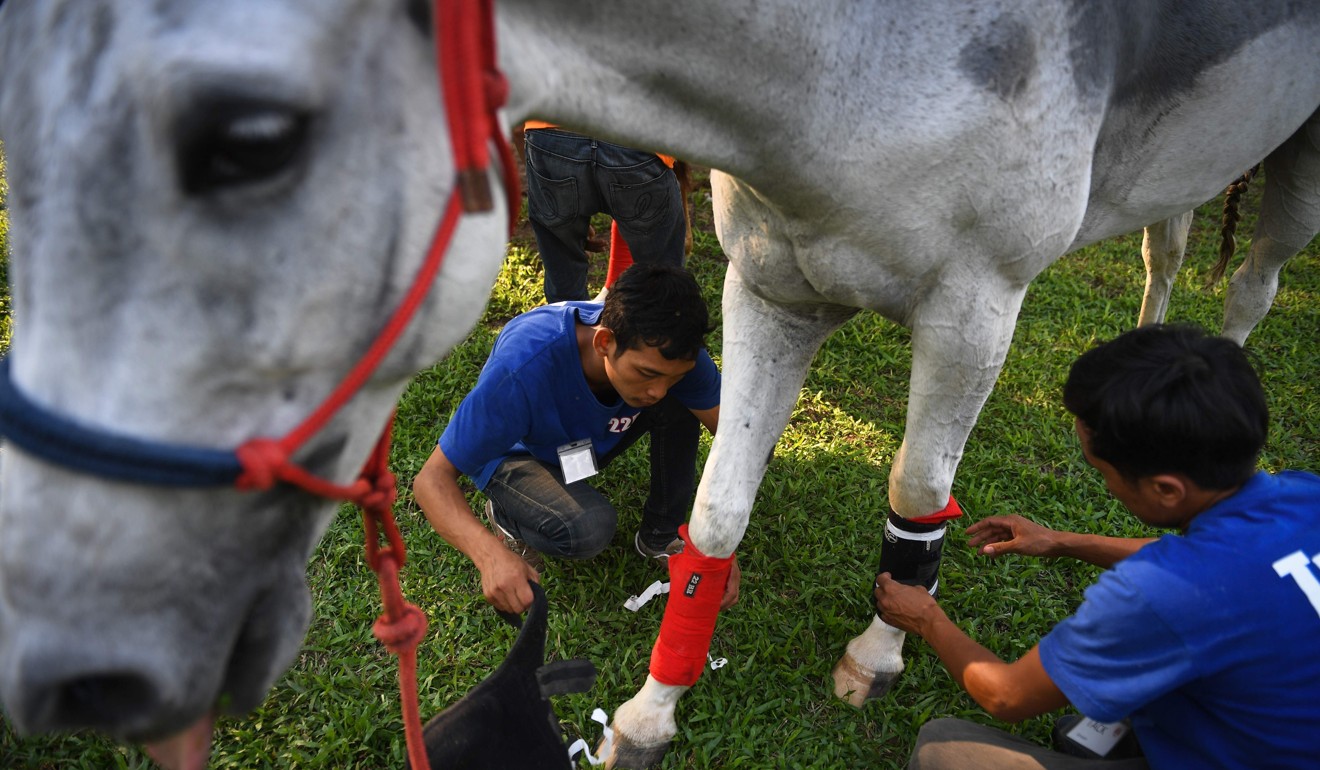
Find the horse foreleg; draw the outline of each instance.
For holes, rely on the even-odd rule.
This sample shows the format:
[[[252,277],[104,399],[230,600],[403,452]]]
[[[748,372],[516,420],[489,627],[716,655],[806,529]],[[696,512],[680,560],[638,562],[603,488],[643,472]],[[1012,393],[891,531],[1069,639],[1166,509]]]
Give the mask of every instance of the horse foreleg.
[[[1277,291],[1279,273],[1284,264],[1307,245],[1320,230],[1320,111],[1265,160],[1265,184],[1260,215],[1248,257],[1231,278],[1226,298],[1223,335],[1241,344],[1269,311]]]
[[[922,585],[934,594],[937,584],[946,522],[962,514],[950,496],[953,479],[969,434],[1005,360],[1024,288],[1004,286],[996,289],[993,276],[934,290],[917,312],[913,322],[913,359],[904,439],[889,477],[890,506],[878,571],[890,572],[898,581]],[[865,633],[849,642],[845,654],[834,668],[835,694],[855,706],[884,695],[902,671],[903,632],[887,625],[877,615]]]
[[[673,713],[679,696],[695,683],[706,663],[710,641],[734,552],[746,530],[755,495],[775,444],[787,424],[813,356],[825,338],[856,311],[828,305],[783,307],[753,294],[731,264],[724,285],[724,362],[719,427],[699,485],[683,552],[670,558],[671,588],[660,633],[652,655],[650,673],[641,691],[617,710],[614,723],[615,747],[611,767],[648,768],[660,762],[676,729]]]
[[[1166,315],[1174,281],[1184,259],[1188,236],[1194,211],[1190,211],[1147,226],[1143,233],[1142,255],[1146,270],[1146,281],[1138,324],[1144,325],[1161,323]]]

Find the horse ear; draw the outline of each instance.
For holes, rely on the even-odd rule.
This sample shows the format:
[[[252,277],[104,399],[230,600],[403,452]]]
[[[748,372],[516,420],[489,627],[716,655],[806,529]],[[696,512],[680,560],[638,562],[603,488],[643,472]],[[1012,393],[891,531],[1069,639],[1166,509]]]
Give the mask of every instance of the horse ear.
[[[406,0],[406,9],[408,17],[424,36],[430,37],[432,33],[432,5],[431,0]],[[0,0],[1,5],[5,0]]]

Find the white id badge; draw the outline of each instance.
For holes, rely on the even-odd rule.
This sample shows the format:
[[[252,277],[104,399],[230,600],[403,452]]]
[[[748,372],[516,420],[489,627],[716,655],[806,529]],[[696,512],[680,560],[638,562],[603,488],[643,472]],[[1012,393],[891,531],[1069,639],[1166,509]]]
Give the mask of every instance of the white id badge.
[[[592,441],[587,438],[558,447],[557,451],[565,484],[569,484],[595,475],[598,471]]]
[[[1067,736],[1075,742],[1084,746],[1102,757],[1106,756],[1110,751],[1128,731],[1128,725],[1122,722],[1110,723],[1101,723],[1089,718],[1084,717],[1068,731]]]

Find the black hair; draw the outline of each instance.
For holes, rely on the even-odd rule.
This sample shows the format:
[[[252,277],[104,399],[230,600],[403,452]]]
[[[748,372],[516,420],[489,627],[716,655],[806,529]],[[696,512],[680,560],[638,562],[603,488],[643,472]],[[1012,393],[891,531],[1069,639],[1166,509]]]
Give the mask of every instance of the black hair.
[[[704,337],[710,331],[708,311],[696,280],[687,270],[673,265],[635,262],[617,278],[606,297],[599,323],[612,331],[620,352],[645,345],[657,348],[666,359],[695,359],[705,344]]]
[[[1231,489],[1246,482],[1254,472],[1266,438],[1269,417],[1264,391],[1245,351],[1229,338],[1209,336],[1201,328],[1188,325],[1159,325],[1137,328],[1086,352],[1073,364],[1062,394],[1065,406],[1090,430],[1090,453],[1112,465],[1128,481],[1170,471],[1184,474],[1201,488],[1213,490]]]

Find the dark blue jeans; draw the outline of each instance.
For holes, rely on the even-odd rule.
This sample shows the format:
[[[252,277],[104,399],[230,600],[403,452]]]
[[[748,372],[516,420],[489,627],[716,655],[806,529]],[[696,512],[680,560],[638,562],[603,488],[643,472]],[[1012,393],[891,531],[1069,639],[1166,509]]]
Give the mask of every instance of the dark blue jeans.
[[[586,282],[588,263],[585,248],[591,216],[600,211],[614,218],[636,262],[661,262],[683,266],[686,224],[681,193],[674,173],[656,155],[557,129],[535,129],[524,132],[529,217],[545,269],[545,294],[548,302],[590,299]]]
[[[506,458],[497,469],[484,490],[493,505],[495,520],[500,526],[538,552],[552,556],[583,559],[598,555],[610,543],[617,527],[618,513],[608,499],[584,480],[565,485],[559,465],[543,462],[527,454]],[[694,490],[700,421],[671,394],[654,406],[643,410],[618,445],[597,462],[602,469],[646,433],[651,435],[650,449],[651,477],[649,494],[643,508],[640,532],[644,542],[663,546],[677,536],[677,528],[686,520]]]

